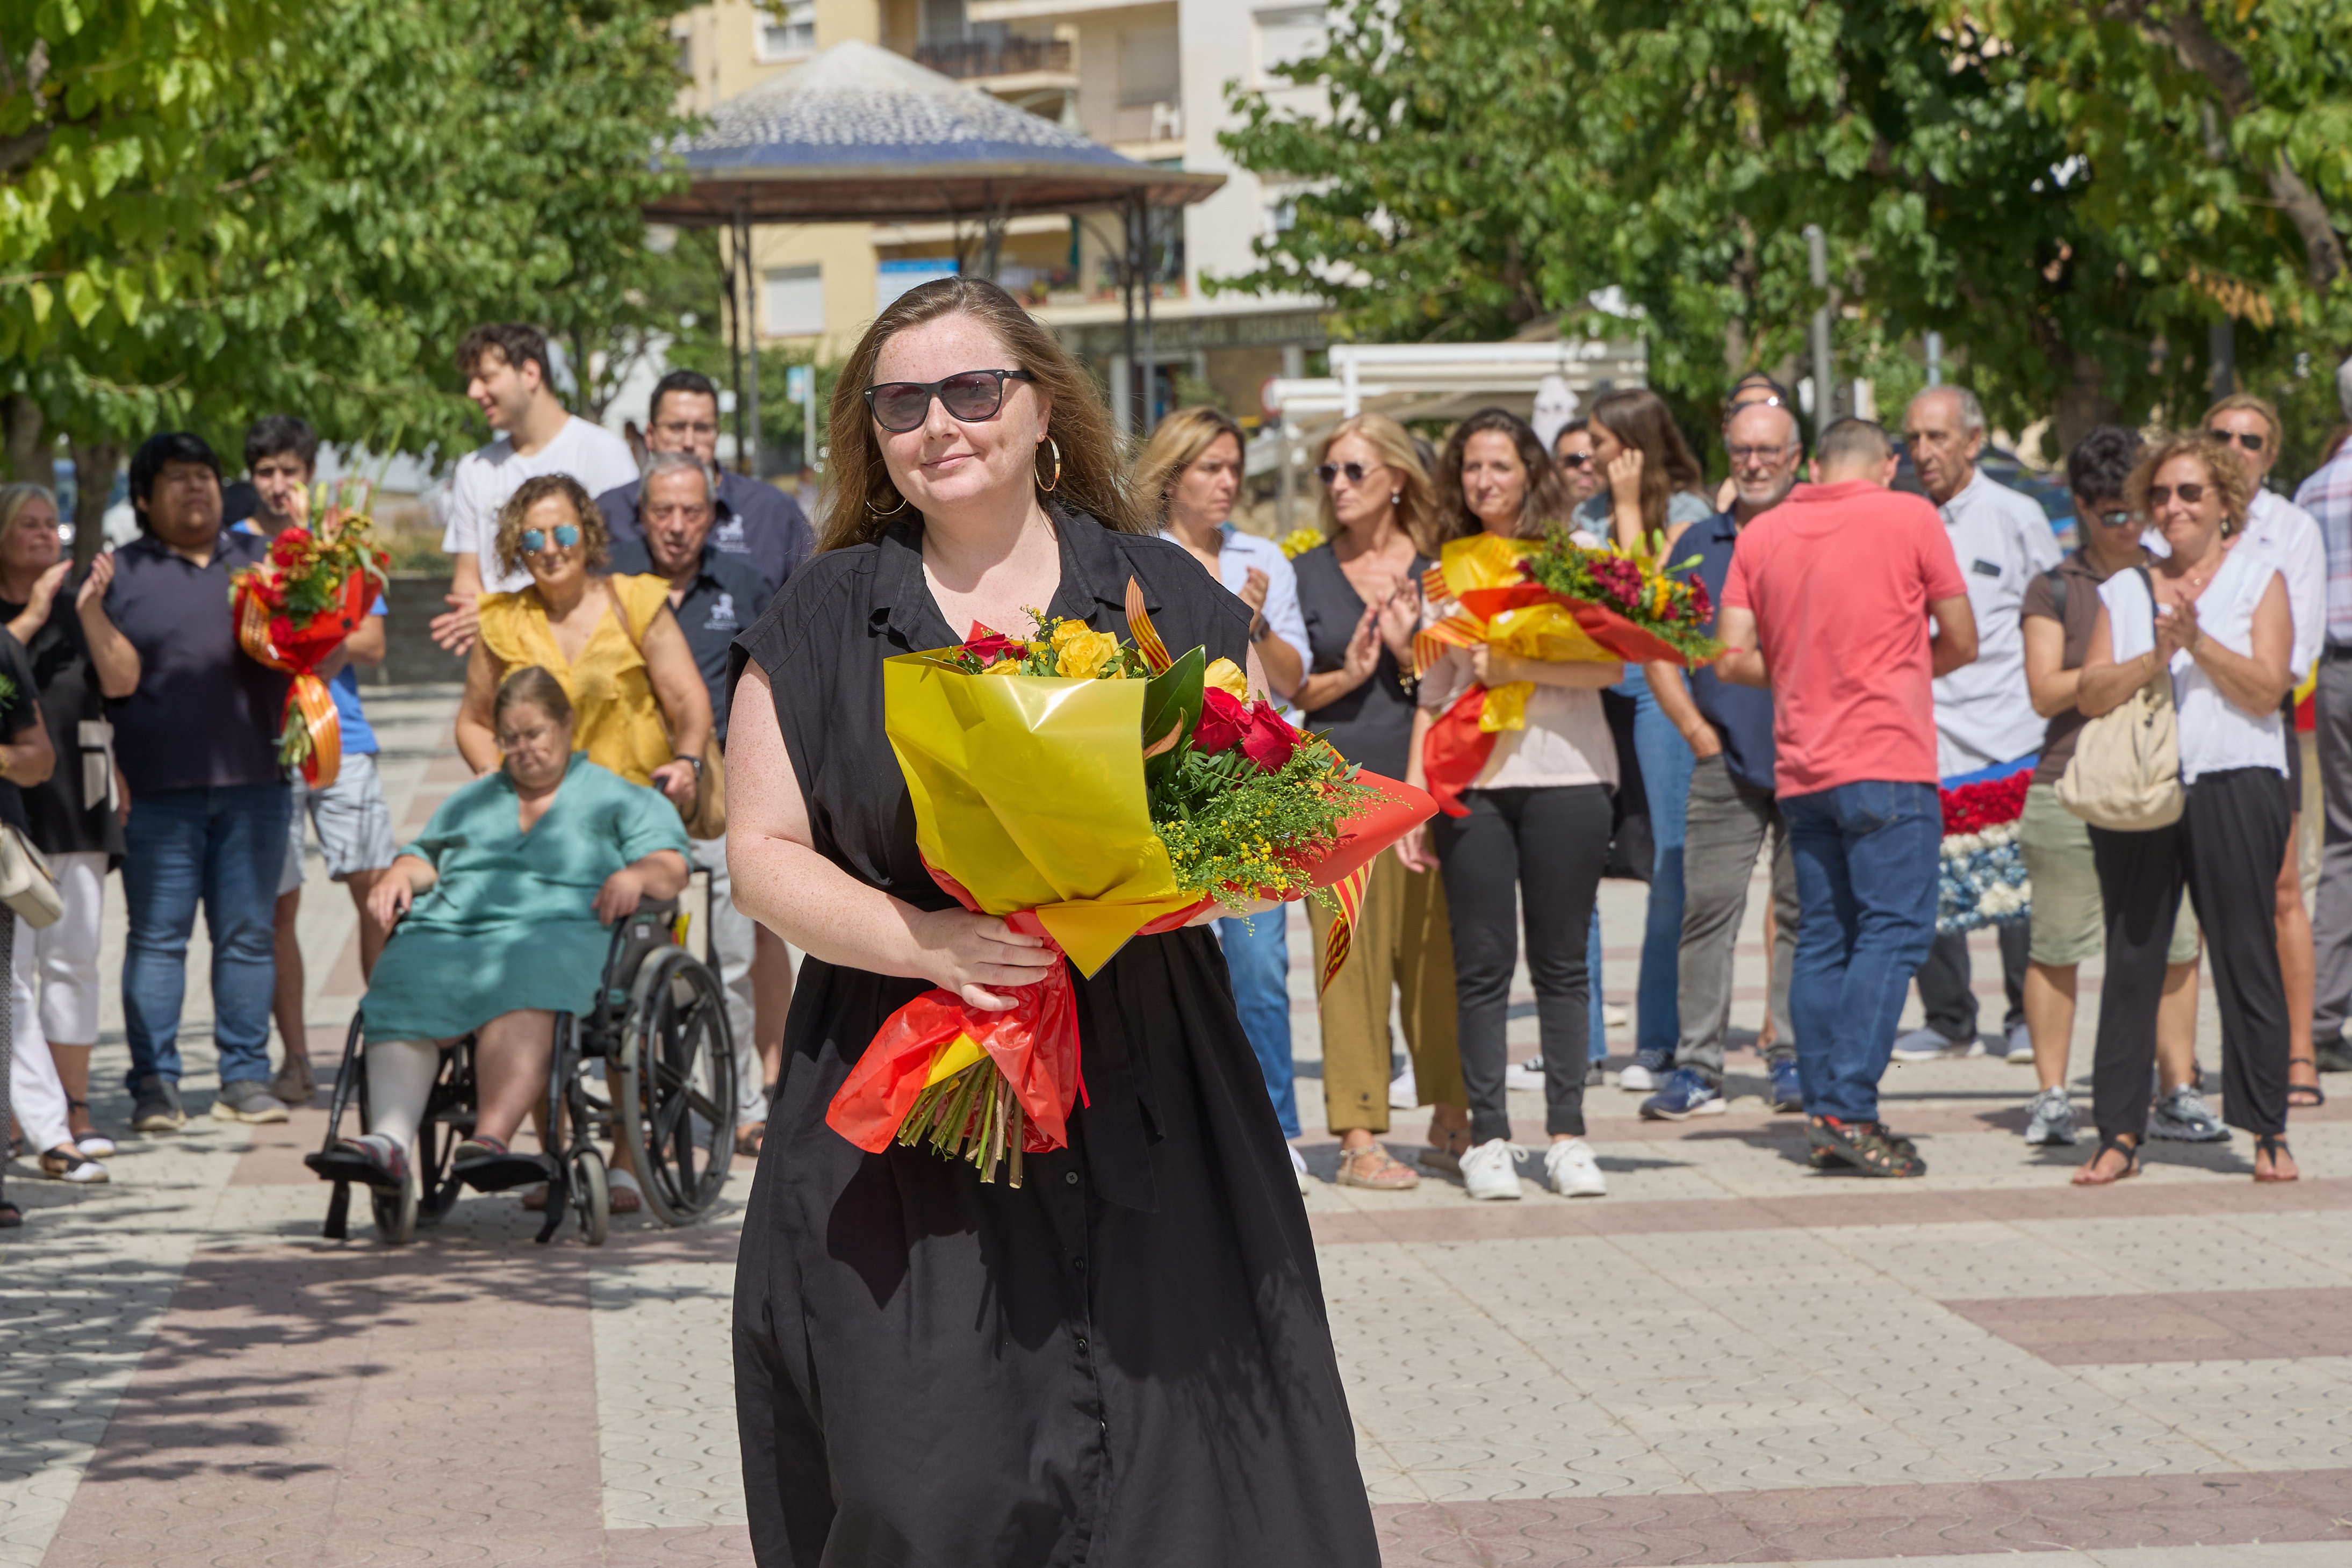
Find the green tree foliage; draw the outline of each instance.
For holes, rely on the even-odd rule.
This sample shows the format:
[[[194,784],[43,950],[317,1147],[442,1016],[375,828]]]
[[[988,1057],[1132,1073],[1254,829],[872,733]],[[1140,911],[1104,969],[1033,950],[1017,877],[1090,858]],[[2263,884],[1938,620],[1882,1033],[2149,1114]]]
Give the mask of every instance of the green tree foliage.
[[[1824,299],[1810,283],[1801,227],[1818,223],[1828,236],[1841,363],[1900,392],[1918,384],[1918,335],[1938,330],[1965,358],[1967,378],[2012,428],[2053,413],[2062,441],[2095,419],[2191,404],[2203,395],[2209,323],[2237,311],[2242,379],[2274,390],[2310,349],[2326,371],[2352,339],[2335,275],[2305,265],[2341,213],[2352,61],[2326,45],[2326,1],[2181,9],[2029,0],[1962,5],[1950,0],[1360,0],[1333,19],[1328,50],[1286,70],[1328,95],[1329,118],[1237,92],[1245,124],[1224,139],[1244,166],[1291,188],[1295,218],[1258,245],[1258,268],[1231,286],[1319,293],[1348,336],[1413,340],[1499,336],[1552,312],[1570,329],[1616,330],[1590,301],[1611,287],[1642,315],[1655,384],[1696,430],[1712,428],[1717,397],[1742,371],[1799,369],[1808,317]],[[2176,34],[2192,24],[2242,66],[2238,104],[2186,58]],[[2319,215],[2303,227],[2280,205],[2274,175],[2282,149],[2312,185]]]
[[[34,158],[0,170],[0,270],[26,274],[27,289],[0,289],[0,390],[26,393],[65,428],[134,437],[169,419],[231,442],[247,418],[272,408],[305,413],[331,439],[384,450],[471,445],[481,434],[450,360],[458,335],[479,320],[530,320],[563,343],[592,410],[652,335],[676,327],[669,302],[683,262],[647,248],[639,205],[672,179],[658,153],[684,126],[669,6],[643,0],[569,0],[523,6],[486,0],[416,0],[394,7],[342,0],[0,0],[0,138],[47,131]],[[150,64],[113,93],[75,92],[65,63],[114,49]],[[114,80],[121,68],[76,64],[82,78]]]

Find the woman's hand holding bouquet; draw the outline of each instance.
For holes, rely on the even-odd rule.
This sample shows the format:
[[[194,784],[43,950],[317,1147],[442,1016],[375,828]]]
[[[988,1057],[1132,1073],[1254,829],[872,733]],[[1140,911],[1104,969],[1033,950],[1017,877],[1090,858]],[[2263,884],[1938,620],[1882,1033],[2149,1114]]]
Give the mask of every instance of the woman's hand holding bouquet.
[[[976,626],[963,645],[887,661],[884,722],[908,783],[921,850],[938,882],[982,921],[939,919],[943,977],[963,983],[920,996],[887,1020],[828,1109],[828,1123],[864,1149],[928,1142],[940,1153],[971,1160],[989,1181],[1002,1165],[1018,1185],[1022,1155],[1064,1146],[1070,1109],[1085,1098],[1069,964],[1092,976],[1131,938],[1311,895],[1352,909],[1344,881],[1433,807],[1419,792],[1359,772],[1248,692],[1242,669],[1197,648],[1176,659],[1160,644],[1139,590],[1130,583],[1127,611],[1132,643],[1075,621],[1040,622],[1036,636],[1019,639]]]

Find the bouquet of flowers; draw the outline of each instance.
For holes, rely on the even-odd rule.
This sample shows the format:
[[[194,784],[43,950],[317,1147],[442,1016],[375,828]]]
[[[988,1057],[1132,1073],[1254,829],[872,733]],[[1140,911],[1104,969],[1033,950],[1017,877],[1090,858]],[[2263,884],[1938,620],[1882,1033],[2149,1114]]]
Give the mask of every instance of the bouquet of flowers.
[[[979,627],[959,647],[897,657],[885,663],[885,726],[908,786],[920,850],[937,882],[966,906],[1040,937],[1091,977],[1133,936],[1173,931],[1217,904],[1238,910],[1258,900],[1331,899],[1340,914],[1325,957],[1325,981],[1345,953],[1345,930],[1370,858],[1433,812],[1425,795],[1349,766],[1319,738],[1295,731],[1262,700],[1250,700],[1240,668],[1196,649],[1173,659],[1158,639],[1138,587],[1129,584],[1127,610],[1132,643],[1074,621],[1041,622],[1037,637],[1018,639]],[[1020,1184],[1023,1156],[1065,1146],[1069,1111],[1082,1096],[1075,996],[1066,966],[1055,965],[1007,1012],[981,1012],[946,991],[929,991],[887,1019],[828,1108],[827,1123],[868,1152],[919,1142]]]
[[[1415,637],[1415,674],[1425,675],[1447,648],[1483,646],[1510,655],[1549,662],[1663,660],[1685,666],[1714,657],[1721,649],[1705,631],[1714,613],[1703,584],[1674,577],[1652,557],[1579,545],[1557,529],[1540,542],[1482,534],[1447,543],[1423,580],[1430,602],[1452,606],[1448,614]],[[1433,797],[1448,815],[1465,815],[1458,797],[1485,767],[1498,732],[1523,730],[1534,683],[1516,680],[1490,688],[1475,684],[1431,727],[1424,744],[1424,767]]]
[[[1989,924],[2004,923],[2026,918],[2030,914],[2031,887],[2018,843],[2019,824],[2037,758],[1945,780],[1939,792],[1944,823],[1939,862],[1937,930],[1940,933],[1963,932]]]
[[[1327,538],[1322,531],[1315,528],[1301,527],[1291,531],[1278,541],[1277,544],[1286,559],[1295,559],[1324,543]]]
[[[362,620],[375,595],[386,584],[389,555],[373,543],[373,521],[365,511],[370,488],[351,489],[340,484],[304,492],[304,517],[273,539],[266,562],[234,574],[230,592],[239,646],[251,658],[291,676],[278,750],[281,764],[301,766],[306,783],[319,789],[332,784],[340,769],[340,725],[330,692],[316,672]]]

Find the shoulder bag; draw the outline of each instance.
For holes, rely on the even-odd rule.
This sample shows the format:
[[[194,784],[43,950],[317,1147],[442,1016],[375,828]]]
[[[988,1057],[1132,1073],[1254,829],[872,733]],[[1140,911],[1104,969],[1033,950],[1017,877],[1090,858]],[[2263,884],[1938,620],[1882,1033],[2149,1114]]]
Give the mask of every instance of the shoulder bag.
[[[44,855],[13,825],[0,823],[0,901],[34,930],[45,929],[60,920],[64,904],[54,874]]]
[[[703,748],[693,812],[679,811],[690,838],[708,840],[725,837],[727,817],[723,755],[719,745],[715,725]],[[644,654],[641,637],[632,624],[621,592],[608,582],[606,590],[612,595],[614,612],[642,662]],[[665,727],[669,723],[665,712]]]
[[[2078,733],[2074,752],[2054,790],[2062,805],[2091,825],[2116,831],[2147,831],[2173,825],[2183,813],[2185,795],[2179,776],[2178,726],[2169,668],[2161,664],[2150,679],[2118,708],[2089,721]],[[2145,567],[2137,570],[2154,610],[2153,584]]]

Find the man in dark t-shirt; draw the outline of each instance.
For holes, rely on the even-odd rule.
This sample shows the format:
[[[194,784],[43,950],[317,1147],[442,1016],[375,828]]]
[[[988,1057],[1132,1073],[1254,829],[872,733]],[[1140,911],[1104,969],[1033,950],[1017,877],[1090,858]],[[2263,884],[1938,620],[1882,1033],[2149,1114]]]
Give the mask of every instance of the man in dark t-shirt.
[[[285,1121],[286,1107],[267,1093],[268,1034],[274,978],[272,913],[292,804],[276,748],[288,682],[237,647],[229,596],[232,574],[266,559],[267,541],[223,529],[219,465],[209,446],[192,434],[170,433],[150,438],[133,458],[129,479],[142,536],[119,549],[104,609],[138,656],[137,688],[111,704],[120,771],[130,802],[123,879],[129,933],[121,983],[135,1131],[173,1131],[185,1124],[177,1089],[182,1069],[177,1037],[184,994],[186,945],[201,903],[213,942],[211,986],[220,1086],[211,1114],[227,1121]]]
[[[740,557],[722,552],[712,541],[717,511],[711,469],[691,451],[656,451],[647,461],[628,536],[615,532],[611,563],[613,573],[658,574],[670,582],[668,601],[709,691],[716,736],[723,746],[727,727],[726,681],[730,646],[764,612],[774,589]],[[755,1152],[768,1112],[764,1086],[776,1082],[782,1068],[782,1032],[793,985],[792,956],[782,941],[737,910],[732,903],[725,839],[694,840],[693,864],[709,874],[709,942],[724,984],[738,1054],[739,1147]]]

